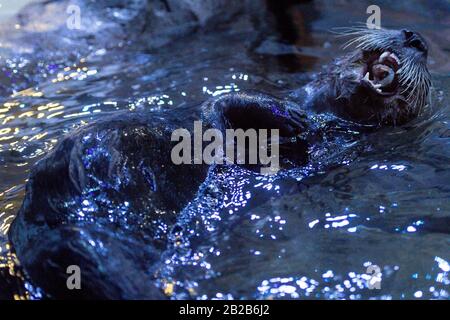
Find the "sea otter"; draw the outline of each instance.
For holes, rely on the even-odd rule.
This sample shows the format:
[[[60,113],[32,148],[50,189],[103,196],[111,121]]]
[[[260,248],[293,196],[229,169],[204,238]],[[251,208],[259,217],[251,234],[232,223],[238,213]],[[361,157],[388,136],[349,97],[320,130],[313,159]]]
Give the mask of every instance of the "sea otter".
[[[202,119],[206,127],[224,130],[228,128],[279,129],[283,168],[297,168],[317,165],[316,151],[322,149],[334,136],[324,137],[323,126],[317,123],[317,115],[334,113],[334,118],[342,119],[347,126],[362,126],[370,131],[383,126],[402,124],[416,117],[427,106],[430,87],[430,76],[426,65],[428,48],[425,41],[418,33],[407,30],[357,30],[350,33],[354,36],[348,45],[357,45],[353,52],[331,63],[310,83],[282,99],[255,92],[225,94],[205,102],[199,107],[178,108],[177,112],[145,113],[122,113],[76,130],[61,140],[50,153],[35,166],[26,187],[26,195],[21,208],[11,227],[9,235],[17,255],[29,278],[51,298],[164,298],[163,290],[154,281],[164,264],[162,257],[167,248],[176,246],[182,236],[193,232],[179,218],[179,212],[195,198],[201,198],[206,189],[215,184],[217,168],[204,165],[177,165],[171,162],[171,133],[180,126],[192,130],[194,120]],[[73,265],[80,266],[82,279],[81,290],[69,290],[67,286],[67,268]],[[218,191],[217,196],[210,198],[220,205],[223,200]],[[333,164],[333,160],[321,160],[322,168]],[[190,213],[195,216],[195,206],[190,206]],[[334,127],[334,120],[325,125]],[[185,241],[185,248],[191,244]]]

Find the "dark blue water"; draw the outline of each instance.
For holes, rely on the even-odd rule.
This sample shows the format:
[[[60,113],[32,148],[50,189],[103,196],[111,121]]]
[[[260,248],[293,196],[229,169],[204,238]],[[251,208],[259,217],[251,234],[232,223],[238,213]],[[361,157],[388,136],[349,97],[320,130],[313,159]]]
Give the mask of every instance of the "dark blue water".
[[[227,167],[214,173],[229,186],[227,194],[218,192],[213,185],[204,187],[202,198],[184,210],[180,218],[200,235],[190,237],[186,248],[169,248],[163,257],[167,262],[156,281],[169,298],[264,298],[431,299],[449,299],[450,250],[450,107],[449,103],[450,75],[449,53],[450,15],[441,13],[433,20],[433,0],[429,7],[385,5],[382,22],[395,27],[408,27],[422,33],[431,45],[429,68],[433,76],[433,96],[431,108],[417,120],[403,127],[386,128],[363,139],[354,147],[365,146],[363,155],[354,158],[350,142],[339,167],[310,175],[306,167],[291,173],[289,179],[262,177],[238,167]],[[319,1],[315,9],[319,14],[309,25],[297,42],[286,44],[269,35],[255,46],[255,30],[250,26],[223,30],[214,34],[195,33],[156,50],[148,50],[139,45],[99,48],[87,53],[53,57],[49,52],[29,54],[3,49],[0,59],[2,92],[0,114],[0,287],[4,286],[4,296],[19,298],[40,298],[39,291],[23,278],[15,256],[10,253],[7,238],[8,229],[23,200],[24,187],[30,168],[51,149],[68,132],[121,110],[157,112],[198,104],[208,98],[228,92],[252,89],[280,96],[306,83],[315,71],[341,53],[341,46],[345,40],[333,36],[329,31],[334,26],[344,26],[365,20],[365,6],[343,1],[334,7]],[[366,281],[370,264],[379,266],[382,274],[381,289],[368,290]],[[259,190],[260,201],[248,190]]]

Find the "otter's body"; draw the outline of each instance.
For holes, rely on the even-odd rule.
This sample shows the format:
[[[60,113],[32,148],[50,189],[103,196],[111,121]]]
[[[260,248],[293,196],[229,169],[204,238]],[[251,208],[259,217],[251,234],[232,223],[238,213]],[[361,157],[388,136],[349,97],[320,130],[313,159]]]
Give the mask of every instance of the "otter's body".
[[[362,48],[328,66],[316,80],[282,100],[259,93],[237,93],[225,95],[205,102],[200,108],[180,109],[177,115],[167,112],[159,114],[124,113],[77,130],[62,140],[53,151],[38,163],[31,174],[22,208],[11,228],[10,237],[20,260],[31,279],[52,297],[115,298],[161,298],[163,294],[153,281],[164,262],[161,258],[165,250],[176,242],[176,234],[184,228],[177,215],[199,194],[198,189],[215,181],[214,170],[203,164],[175,165],[171,159],[171,134],[175,129],[186,126],[200,119],[206,128],[227,129],[279,129],[282,168],[300,167],[319,163],[323,166],[334,165],[333,160],[319,161],[312,151],[322,147],[338,136],[324,137],[323,124],[316,124],[314,114],[331,113],[354,125],[377,126],[402,123],[416,116],[425,103],[429,87],[426,68],[426,46],[419,35],[406,31],[361,31],[357,40]],[[71,265],[79,265],[83,273],[83,286],[81,290],[67,290],[67,267]],[[375,40],[380,34],[391,41],[377,45]],[[413,72],[423,72],[417,77]]]

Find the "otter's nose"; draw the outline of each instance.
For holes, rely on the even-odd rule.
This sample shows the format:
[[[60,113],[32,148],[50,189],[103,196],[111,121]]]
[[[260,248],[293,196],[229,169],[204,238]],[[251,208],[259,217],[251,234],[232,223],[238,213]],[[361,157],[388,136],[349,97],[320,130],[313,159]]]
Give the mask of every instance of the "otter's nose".
[[[409,47],[414,48],[425,55],[427,55],[428,51],[428,47],[426,42],[422,36],[419,33],[404,29],[402,31],[404,35],[405,39],[404,41],[404,45]]]

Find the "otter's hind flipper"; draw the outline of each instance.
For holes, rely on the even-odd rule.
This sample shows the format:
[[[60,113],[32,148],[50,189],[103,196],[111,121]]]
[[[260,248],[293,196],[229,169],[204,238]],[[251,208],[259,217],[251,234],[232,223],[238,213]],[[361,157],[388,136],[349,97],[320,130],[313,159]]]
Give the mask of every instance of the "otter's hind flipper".
[[[29,243],[26,250],[21,251],[20,259],[25,265],[27,274],[32,280],[33,284],[44,290],[50,298],[67,299],[161,299],[165,297],[160,289],[154,285],[152,269],[147,266],[157,265],[160,256],[158,251],[142,242],[115,234],[110,230],[101,230],[92,226],[80,228],[75,226],[62,226],[54,229],[42,230],[42,236],[36,241]],[[16,234],[25,234],[24,228],[30,227],[23,220],[16,223]],[[79,281],[79,287],[73,285]],[[74,279],[79,276],[79,280]]]

